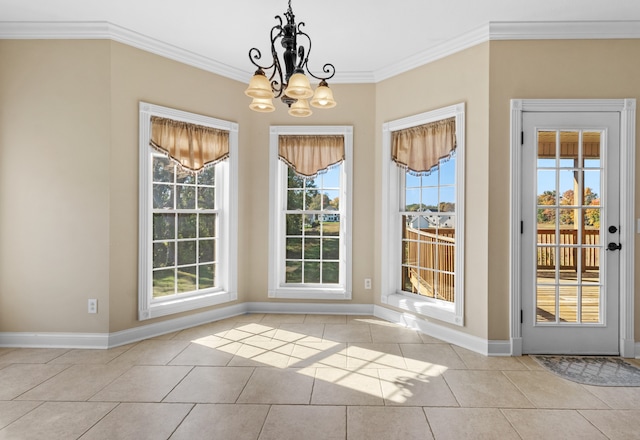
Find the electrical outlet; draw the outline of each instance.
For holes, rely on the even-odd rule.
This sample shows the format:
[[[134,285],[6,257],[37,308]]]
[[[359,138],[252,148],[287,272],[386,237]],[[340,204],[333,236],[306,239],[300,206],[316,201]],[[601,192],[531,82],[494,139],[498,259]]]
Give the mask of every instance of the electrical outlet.
[[[92,314],[96,314],[97,312],[97,299],[89,299],[88,302],[88,313]]]
[[[364,281],[364,288],[368,290],[371,289],[372,289],[372,280],[369,278],[365,278]]]

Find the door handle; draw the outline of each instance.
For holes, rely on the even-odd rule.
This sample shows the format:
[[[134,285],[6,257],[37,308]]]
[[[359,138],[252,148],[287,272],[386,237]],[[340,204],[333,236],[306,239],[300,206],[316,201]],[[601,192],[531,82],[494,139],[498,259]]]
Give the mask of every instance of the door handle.
[[[606,250],[609,251],[620,250],[622,247],[621,243],[615,244],[617,243],[609,242]]]
[[[617,227],[612,225],[612,227],[611,225],[608,229],[608,231],[611,233],[616,233],[617,231]]]

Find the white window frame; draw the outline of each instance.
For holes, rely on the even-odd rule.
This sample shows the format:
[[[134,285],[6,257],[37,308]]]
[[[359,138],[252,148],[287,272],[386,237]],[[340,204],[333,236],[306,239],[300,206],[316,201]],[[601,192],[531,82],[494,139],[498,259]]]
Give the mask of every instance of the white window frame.
[[[270,132],[270,177],[269,236],[269,265],[268,298],[340,300],[350,300],[352,296],[352,196],[353,126],[272,126]],[[314,284],[289,286],[284,282],[285,268],[285,224],[283,214],[286,207],[287,172],[288,166],[278,158],[279,135],[344,135],[345,159],[341,167],[340,216],[341,220],[340,229],[341,244],[340,255],[340,282],[336,285],[320,285]]]
[[[145,320],[233,301],[237,299],[237,200],[238,174],[237,170],[238,140],[238,124],[231,122],[147,103],[139,102],[139,253],[138,320]],[[229,158],[216,164],[216,197],[221,194],[216,235],[219,237],[216,251],[218,263],[217,270],[217,287],[163,298],[153,299],[153,282],[152,275],[153,221],[152,156],[154,151],[150,146],[151,124],[151,115],[229,131]]]
[[[465,104],[461,103],[382,124],[383,125],[381,211],[382,250],[381,255],[381,302],[397,308],[461,326],[464,326],[464,252],[465,150]],[[441,120],[456,117],[456,211],[455,220],[456,241],[454,302],[450,303],[407,292],[401,290],[402,249],[401,245],[402,217],[400,213],[400,204],[401,176],[405,173],[391,158],[391,136],[392,132]]]

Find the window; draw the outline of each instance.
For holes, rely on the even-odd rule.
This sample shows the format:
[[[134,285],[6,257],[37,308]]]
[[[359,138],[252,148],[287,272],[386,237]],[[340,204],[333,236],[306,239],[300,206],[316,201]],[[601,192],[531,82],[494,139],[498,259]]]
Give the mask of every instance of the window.
[[[464,172],[464,103],[388,123],[383,128],[383,207],[382,291],[382,302],[400,308],[463,326]]]
[[[351,197],[352,127],[281,127],[271,128],[270,151],[271,186],[270,221],[270,246],[269,297],[276,298],[330,299],[351,299]]]
[[[139,319],[143,320],[231,301],[237,298],[236,285],[236,185],[237,124],[144,103],[140,103],[140,178]]]

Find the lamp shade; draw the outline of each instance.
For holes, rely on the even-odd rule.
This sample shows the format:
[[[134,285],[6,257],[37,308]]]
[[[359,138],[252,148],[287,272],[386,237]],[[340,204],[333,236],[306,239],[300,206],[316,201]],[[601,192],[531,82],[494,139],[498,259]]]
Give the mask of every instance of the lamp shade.
[[[250,109],[259,112],[274,112],[275,108],[272,102],[271,98],[254,98],[250,105]]]
[[[295,103],[291,105],[288,113],[292,116],[297,117],[306,117],[311,116],[312,112],[307,101],[303,99],[298,99]]]
[[[266,99],[271,99],[274,95],[269,81],[263,72],[259,70],[255,74],[250,81],[248,88],[245,90],[245,94],[251,98]]]
[[[311,101],[311,105],[318,108],[323,108],[328,109],[336,106],[336,101],[334,100],[332,90],[330,89],[325,81],[322,81],[316,90],[312,100]]]
[[[313,91],[307,78],[303,73],[294,73],[290,78],[286,89],[284,93],[289,97],[300,100],[305,100],[313,96]]]

